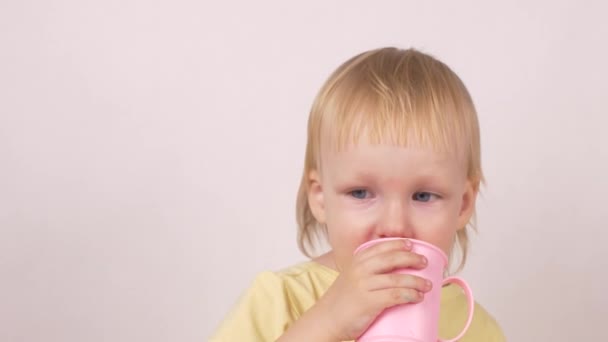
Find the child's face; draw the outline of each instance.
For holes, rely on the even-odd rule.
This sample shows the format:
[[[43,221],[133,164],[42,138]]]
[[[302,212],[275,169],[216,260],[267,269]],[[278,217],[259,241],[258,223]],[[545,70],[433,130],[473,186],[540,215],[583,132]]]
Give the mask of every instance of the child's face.
[[[408,148],[390,145],[372,145],[362,140],[358,145],[339,151],[326,151],[322,156],[322,168],[320,174],[312,171],[309,199],[313,212],[318,221],[327,225],[328,235],[335,263],[339,269],[350,263],[354,250],[361,244],[371,239],[383,237],[404,237],[422,240],[436,245],[449,255],[457,232],[467,224],[472,214],[477,193],[471,183],[467,180],[465,162],[453,154],[437,152],[424,148]]]

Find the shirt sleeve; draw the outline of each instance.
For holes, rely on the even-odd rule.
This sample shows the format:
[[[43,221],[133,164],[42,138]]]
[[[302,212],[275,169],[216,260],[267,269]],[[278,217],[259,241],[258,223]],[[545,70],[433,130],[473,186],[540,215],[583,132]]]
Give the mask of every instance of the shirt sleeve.
[[[264,272],[257,275],[250,287],[241,295],[236,304],[220,324],[219,328],[212,336],[209,341],[214,342],[255,341],[274,341],[280,337],[287,328],[291,319],[291,314],[288,303],[288,299],[283,282],[279,276],[271,272]]]
[[[494,317],[483,308],[479,305],[477,305],[475,310],[480,310],[484,313],[480,317],[479,324],[483,327],[480,329],[483,333],[483,337],[481,340],[487,342],[506,342],[506,338],[503,331],[501,327]]]

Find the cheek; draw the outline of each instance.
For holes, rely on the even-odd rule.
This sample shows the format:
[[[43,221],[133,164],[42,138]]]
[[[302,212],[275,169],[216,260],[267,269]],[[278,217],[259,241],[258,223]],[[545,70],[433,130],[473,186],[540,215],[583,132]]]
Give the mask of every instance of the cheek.
[[[369,227],[373,227],[372,220],[373,215],[370,212],[351,207],[334,199],[330,199],[327,203],[326,210],[328,241],[334,253],[335,260],[338,265],[342,267],[350,263],[354,250],[361,244],[369,240],[373,232]]]
[[[435,206],[425,207],[421,206],[413,210],[417,218],[427,223],[427,225],[439,226],[443,229],[449,229],[456,228],[458,222],[460,205],[459,201],[455,201],[449,200]]]
[[[368,209],[366,209],[349,202],[348,199],[333,195],[335,196],[329,196],[326,207],[326,211],[328,230],[334,231],[335,235],[339,235],[343,238],[347,238],[359,235],[365,230],[373,216],[372,212]]]
[[[354,250],[359,244],[365,242],[365,238],[369,235],[369,218],[355,212],[343,211],[335,211],[327,214],[327,227],[332,247],[337,250],[344,249],[350,249]]]
[[[458,228],[458,212],[457,205],[451,204],[439,210],[434,210],[428,211],[420,210],[416,212],[415,223],[415,234],[418,239],[431,243],[442,249],[447,253],[451,250]]]

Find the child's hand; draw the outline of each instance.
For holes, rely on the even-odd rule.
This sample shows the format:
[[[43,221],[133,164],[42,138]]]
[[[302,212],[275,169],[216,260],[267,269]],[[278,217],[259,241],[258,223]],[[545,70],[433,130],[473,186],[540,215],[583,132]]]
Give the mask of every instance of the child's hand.
[[[337,341],[353,340],[360,336],[384,309],[399,304],[418,302],[422,300],[425,293],[431,289],[432,284],[424,279],[413,275],[389,273],[395,269],[402,268],[410,268],[421,269],[426,267],[426,261],[423,256],[410,252],[411,245],[401,240],[380,243],[372,246],[355,255],[350,266],[343,271],[317,304],[317,314],[322,315],[333,337]]]

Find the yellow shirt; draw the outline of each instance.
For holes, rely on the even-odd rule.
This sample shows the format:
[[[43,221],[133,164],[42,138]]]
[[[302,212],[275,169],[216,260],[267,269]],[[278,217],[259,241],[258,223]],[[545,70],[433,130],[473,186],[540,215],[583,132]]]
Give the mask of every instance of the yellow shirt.
[[[263,272],[256,277],[252,285],[240,298],[236,306],[227,316],[210,340],[214,342],[275,341],[309,308],[322,296],[338,276],[337,272],[318,263],[312,261],[299,264],[278,272]],[[467,315],[466,298],[458,286],[448,285],[442,289],[439,333],[442,338],[450,338],[456,336],[464,326]],[[473,320],[467,332],[460,342],[502,342],[506,340],[499,326],[492,316],[482,307],[476,303]]]

